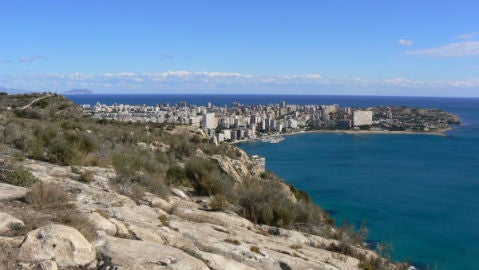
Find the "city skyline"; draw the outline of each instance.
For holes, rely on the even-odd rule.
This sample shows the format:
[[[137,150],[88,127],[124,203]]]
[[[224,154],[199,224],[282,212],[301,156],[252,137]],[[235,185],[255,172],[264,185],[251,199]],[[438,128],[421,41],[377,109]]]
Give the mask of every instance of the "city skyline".
[[[0,1],[0,38],[0,87],[42,91],[62,92],[74,88],[86,88],[98,93],[174,93],[356,95],[479,97],[479,19],[476,14],[479,4],[471,1],[447,1],[299,1],[244,1],[238,2],[210,1],[206,4],[193,1],[100,1],[67,2],[63,1]]]

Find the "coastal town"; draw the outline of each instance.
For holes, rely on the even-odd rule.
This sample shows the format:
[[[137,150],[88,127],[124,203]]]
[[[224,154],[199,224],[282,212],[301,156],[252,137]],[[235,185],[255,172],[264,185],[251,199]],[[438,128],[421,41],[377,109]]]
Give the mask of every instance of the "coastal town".
[[[267,140],[274,143],[282,138],[278,136],[267,136],[271,135],[278,135],[309,131],[366,131],[379,132],[383,131],[394,132],[441,132],[445,130],[451,125],[461,123],[457,116],[443,110],[406,107],[400,106],[358,108],[360,107],[341,107],[337,104],[327,105],[305,105],[287,104],[284,100],[276,104],[260,105],[246,105],[235,102],[230,106],[216,106],[209,102],[204,105],[197,105],[180,102],[176,104],[139,105],[117,104],[107,105],[99,103],[80,105],[84,112],[96,119],[130,122],[151,123],[163,123],[189,125],[200,127],[208,134],[213,142],[218,143],[257,139]]]

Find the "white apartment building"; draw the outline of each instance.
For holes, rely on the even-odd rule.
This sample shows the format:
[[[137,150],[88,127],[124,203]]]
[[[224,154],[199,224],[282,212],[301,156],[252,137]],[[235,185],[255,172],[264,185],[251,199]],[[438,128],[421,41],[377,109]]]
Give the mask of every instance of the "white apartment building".
[[[373,112],[371,111],[363,111],[355,110],[357,111],[353,111],[353,125],[356,127],[366,125],[372,125],[372,118]]]

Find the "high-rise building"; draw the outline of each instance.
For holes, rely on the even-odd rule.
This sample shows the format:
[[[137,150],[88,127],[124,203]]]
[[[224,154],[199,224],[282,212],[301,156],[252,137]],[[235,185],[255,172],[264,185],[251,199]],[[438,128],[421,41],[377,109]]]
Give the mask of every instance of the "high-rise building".
[[[363,111],[355,110],[357,111],[353,111],[353,124],[355,127],[367,125],[372,125],[372,116],[373,112],[371,111]]]
[[[217,120],[214,113],[207,113],[203,114],[202,124],[202,128],[211,129],[215,129],[217,126],[218,125]]]

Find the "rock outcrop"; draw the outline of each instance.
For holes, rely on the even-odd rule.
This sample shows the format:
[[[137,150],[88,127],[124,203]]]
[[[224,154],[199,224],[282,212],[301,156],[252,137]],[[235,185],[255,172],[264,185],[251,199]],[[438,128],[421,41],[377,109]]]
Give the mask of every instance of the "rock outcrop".
[[[0,183],[0,200],[14,200],[24,198],[26,194],[28,191],[28,189],[23,187],[15,186],[8,184],[4,183]]]
[[[26,262],[39,263],[46,261],[53,260],[61,268],[86,266],[95,260],[96,254],[92,246],[78,230],[67,226],[56,224],[51,224],[29,232],[19,249],[18,260]]]
[[[109,185],[109,179],[116,177],[111,169],[87,167],[94,175],[92,183],[80,183],[78,177],[70,168],[37,161],[26,160],[23,165],[30,170],[39,180],[56,184],[70,192],[77,211],[83,214],[96,232],[97,238],[88,242],[77,229],[57,224],[51,224],[29,232],[18,250],[17,260],[32,266],[20,269],[69,269],[77,267],[88,269],[262,269],[358,269],[358,259],[328,251],[324,248],[337,241],[286,229],[257,225],[233,212],[216,212],[205,209],[205,202],[209,201],[208,197],[192,197],[180,192],[172,192],[169,197],[163,198],[147,193],[138,204],[129,198],[115,192]],[[8,238],[1,241],[9,244]],[[373,257],[368,251],[363,252]],[[14,248],[19,244],[8,246]]]

